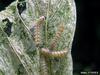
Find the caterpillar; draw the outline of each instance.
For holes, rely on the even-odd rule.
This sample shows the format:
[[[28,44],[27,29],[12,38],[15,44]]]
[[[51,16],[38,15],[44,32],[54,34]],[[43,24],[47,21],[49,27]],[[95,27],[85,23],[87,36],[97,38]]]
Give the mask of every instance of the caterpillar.
[[[46,62],[46,58],[43,56],[41,56],[40,61],[40,75],[48,75],[48,67]]]
[[[52,49],[55,48],[55,47],[57,43],[57,42],[61,36],[61,35],[64,30],[64,25],[62,24],[60,25],[59,25],[58,29],[55,35],[55,36],[52,41],[51,44],[50,48]]]
[[[34,38],[36,46],[40,45],[41,43],[41,27],[45,19],[44,15],[43,17],[42,15],[34,24]]]
[[[54,51],[50,50],[47,48],[42,48],[41,50],[41,54],[47,57],[49,57],[60,58],[65,57],[65,56],[68,52],[69,51],[65,48],[64,50],[60,51]]]
[[[46,17],[42,16],[38,19],[40,20],[37,20],[34,24],[34,38],[36,46],[39,46],[41,43],[41,27],[45,19],[45,18]],[[48,68],[46,63],[46,59],[41,55],[40,56],[40,75],[48,75]]]

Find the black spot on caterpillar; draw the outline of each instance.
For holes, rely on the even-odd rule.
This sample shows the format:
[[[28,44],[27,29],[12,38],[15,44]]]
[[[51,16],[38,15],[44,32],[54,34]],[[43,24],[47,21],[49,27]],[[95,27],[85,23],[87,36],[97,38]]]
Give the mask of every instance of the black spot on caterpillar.
[[[61,35],[64,30],[64,25],[62,24],[60,24],[56,33],[51,43],[50,48],[51,49],[55,48],[55,47],[57,43],[57,42],[61,36]]]
[[[47,48],[42,48],[41,50],[41,54],[47,57],[49,57],[60,58],[65,57],[66,53],[67,55],[68,50],[65,48],[64,50],[58,51],[52,51]]]
[[[36,46],[40,45],[41,43],[41,27],[45,19],[45,18],[46,17],[42,16],[33,24],[34,26],[34,37],[33,35],[35,42]]]

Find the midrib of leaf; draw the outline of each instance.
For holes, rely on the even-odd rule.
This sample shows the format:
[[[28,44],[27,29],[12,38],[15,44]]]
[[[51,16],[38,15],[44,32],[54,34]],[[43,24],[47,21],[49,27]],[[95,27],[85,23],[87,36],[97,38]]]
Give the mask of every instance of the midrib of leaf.
[[[45,32],[45,46],[46,48],[48,43],[48,39],[47,36],[48,38],[48,33],[47,29],[48,25],[49,13],[50,4],[51,0],[49,0],[47,4],[47,10],[46,19]]]
[[[37,9],[36,13],[37,11],[37,15],[35,16],[39,16],[41,14],[40,11],[41,11],[40,8],[38,1],[40,0],[35,0],[36,2],[37,8],[34,9]]]

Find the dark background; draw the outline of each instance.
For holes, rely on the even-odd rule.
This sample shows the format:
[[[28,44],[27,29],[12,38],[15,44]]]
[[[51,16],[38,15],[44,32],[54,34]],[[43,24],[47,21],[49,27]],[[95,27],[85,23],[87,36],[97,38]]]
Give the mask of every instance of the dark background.
[[[73,68],[74,66],[74,73],[78,73],[80,74],[81,71],[95,71],[99,72],[100,70],[100,10],[99,12],[100,8],[100,4],[99,0],[75,0],[76,4],[77,14],[77,19],[76,30],[74,39],[72,49],[72,53],[74,65]],[[13,1],[15,0],[0,0],[0,11],[4,10],[6,6],[7,6]],[[75,74],[77,75],[79,74]]]
[[[12,2],[15,0],[0,0],[0,11],[4,10],[5,8],[6,7]]]
[[[75,0],[76,4],[77,12],[77,23],[75,35],[73,43],[72,52],[73,59],[74,63],[74,72],[76,72],[80,73],[82,71],[95,71],[99,72],[100,70],[100,10],[99,12],[100,8],[100,4],[99,0]]]

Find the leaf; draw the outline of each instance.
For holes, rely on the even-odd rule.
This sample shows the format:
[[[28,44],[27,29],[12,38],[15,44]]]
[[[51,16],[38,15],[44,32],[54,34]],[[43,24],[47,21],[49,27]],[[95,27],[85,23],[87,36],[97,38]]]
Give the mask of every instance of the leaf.
[[[7,75],[41,75],[40,71],[41,65],[42,62],[47,63],[48,73],[50,75],[72,75],[72,65],[71,48],[74,34],[75,30],[76,14],[74,1],[72,0],[18,0],[14,2],[9,6],[4,11],[0,12],[0,73]],[[60,59],[50,58],[45,58],[43,61],[40,52],[41,48],[50,48],[51,43],[57,31],[59,24],[60,24],[63,23],[64,25],[64,30],[62,34],[61,32],[61,36],[60,39],[57,40],[56,45],[54,49],[58,50],[58,51],[62,50],[66,48],[68,49],[68,53],[64,58]],[[44,24],[43,25],[43,29],[41,29],[42,44],[41,47],[37,48],[35,45],[34,36],[33,37],[34,31],[34,23],[40,16],[45,16],[46,18],[46,20]],[[9,29],[10,33],[11,34],[8,34],[7,29]],[[33,31],[30,31],[30,30],[33,26]],[[9,26],[10,24],[10,28]],[[5,30],[6,28],[6,32]]]

